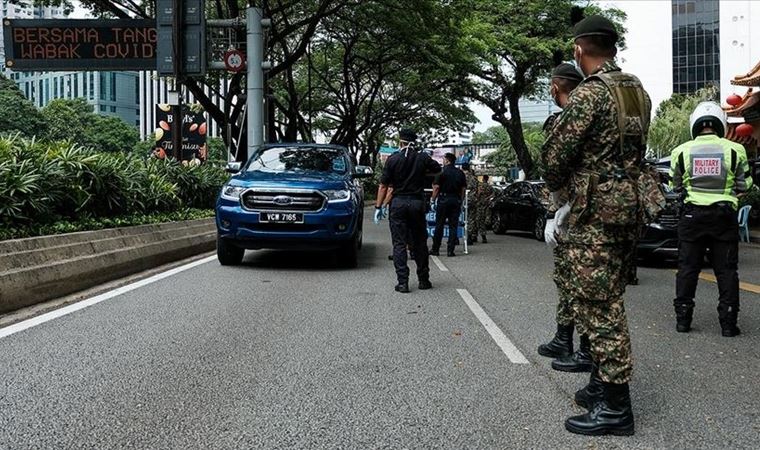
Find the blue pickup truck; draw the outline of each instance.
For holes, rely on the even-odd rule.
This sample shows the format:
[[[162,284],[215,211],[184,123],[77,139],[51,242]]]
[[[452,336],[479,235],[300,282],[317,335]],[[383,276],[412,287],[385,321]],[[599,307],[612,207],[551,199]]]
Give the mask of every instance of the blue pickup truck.
[[[358,179],[373,176],[370,168],[356,165],[352,156],[345,147],[319,144],[267,144],[256,150],[246,163],[229,163],[226,170],[234,174],[222,188],[216,204],[217,254],[221,265],[241,264],[246,249],[335,250],[342,265],[355,268],[362,240],[364,197],[362,187]]]

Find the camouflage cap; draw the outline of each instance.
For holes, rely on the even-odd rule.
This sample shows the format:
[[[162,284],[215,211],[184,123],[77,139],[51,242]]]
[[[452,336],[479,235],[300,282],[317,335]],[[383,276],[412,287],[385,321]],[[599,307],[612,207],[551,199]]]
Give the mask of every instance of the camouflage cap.
[[[581,37],[599,35],[612,37],[616,43],[619,38],[619,35],[613,23],[608,19],[599,15],[593,15],[585,18],[576,24],[573,30],[574,39],[577,39]]]
[[[555,67],[551,74],[551,78],[558,78],[567,79],[573,81],[579,82],[583,81],[584,77],[578,69],[572,64],[566,63],[562,63]]]

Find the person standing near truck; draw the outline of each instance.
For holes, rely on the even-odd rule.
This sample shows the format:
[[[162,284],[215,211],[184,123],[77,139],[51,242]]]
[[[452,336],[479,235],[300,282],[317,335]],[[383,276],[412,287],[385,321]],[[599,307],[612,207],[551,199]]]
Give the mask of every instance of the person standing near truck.
[[[444,157],[444,166],[443,170],[433,183],[433,192],[431,198],[431,206],[436,212],[436,223],[431,253],[433,255],[439,255],[445,224],[448,223],[449,231],[447,246],[447,255],[451,257],[455,256],[455,249],[457,241],[457,235],[463,199],[465,194],[466,180],[464,173],[455,166],[456,156],[451,153],[446,153]]]
[[[399,151],[389,157],[383,170],[377,195],[375,215],[375,221],[379,222],[383,216],[382,208],[389,186],[393,186],[393,195],[389,210],[389,219],[393,249],[393,258],[398,282],[395,288],[396,292],[405,293],[410,292],[408,284],[409,276],[407,245],[407,235],[411,240],[411,245],[417,267],[419,289],[431,289],[432,285],[429,278],[429,258],[427,244],[427,227],[425,216],[427,207],[424,192],[427,174],[437,174],[442,167],[425,153],[420,151],[415,144],[417,136],[413,130],[405,128],[399,131]]]

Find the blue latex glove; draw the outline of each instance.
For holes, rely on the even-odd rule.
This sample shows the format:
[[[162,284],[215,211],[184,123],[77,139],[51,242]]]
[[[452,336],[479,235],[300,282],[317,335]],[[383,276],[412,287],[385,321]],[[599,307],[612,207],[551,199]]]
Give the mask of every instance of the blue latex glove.
[[[390,217],[389,216],[389,205],[386,205],[382,207],[382,214],[384,218]]]
[[[383,212],[382,208],[377,208],[375,209],[374,218],[374,222],[376,225],[380,223],[380,222],[383,218]]]

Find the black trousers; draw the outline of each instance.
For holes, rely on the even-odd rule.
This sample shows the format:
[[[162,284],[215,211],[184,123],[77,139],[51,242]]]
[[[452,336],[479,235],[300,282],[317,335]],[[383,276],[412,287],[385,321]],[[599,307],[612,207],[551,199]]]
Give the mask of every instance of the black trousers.
[[[457,233],[462,204],[460,199],[456,196],[444,196],[439,199],[436,211],[436,224],[433,239],[433,243],[432,247],[434,251],[438,251],[442,241],[445,223],[448,223],[449,231],[449,235],[447,243],[447,251],[453,251],[458,241],[457,237]]]
[[[413,197],[394,197],[389,208],[389,221],[393,247],[393,258],[397,279],[400,284],[408,283],[409,275],[407,248],[407,242],[411,247],[417,267],[418,280],[425,281],[429,280],[429,257],[427,245],[427,229],[425,215],[426,203],[421,196],[419,198]]]
[[[700,207],[686,204],[678,225],[679,244],[678,271],[676,283],[676,297],[673,303],[677,310],[680,307],[693,308],[695,304],[694,300],[698,279],[707,249],[710,250],[710,261],[718,282],[719,296],[718,312],[721,321],[735,319],[739,309],[738,248],[738,229],[737,214],[731,206],[726,204],[719,204],[706,207]]]

